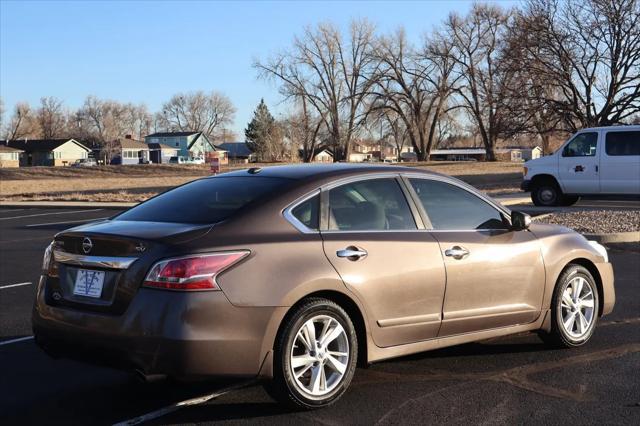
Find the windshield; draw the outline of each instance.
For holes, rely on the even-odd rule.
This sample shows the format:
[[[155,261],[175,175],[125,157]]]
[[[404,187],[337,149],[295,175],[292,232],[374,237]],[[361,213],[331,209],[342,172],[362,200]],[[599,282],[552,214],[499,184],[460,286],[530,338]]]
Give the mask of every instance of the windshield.
[[[219,222],[229,217],[248,204],[254,201],[283,188],[287,183],[292,182],[288,179],[248,176],[226,177],[220,176],[195,181],[166,192],[139,205],[117,216],[114,220],[121,221],[143,221],[185,223],[192,224],[207,224]]]

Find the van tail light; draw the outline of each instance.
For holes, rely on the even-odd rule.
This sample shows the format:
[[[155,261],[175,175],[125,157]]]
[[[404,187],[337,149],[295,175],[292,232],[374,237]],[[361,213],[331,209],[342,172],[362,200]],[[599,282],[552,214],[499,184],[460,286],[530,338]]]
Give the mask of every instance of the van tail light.
[[[155,263],[147,275],[143,284],[146,287],[182,291],[205,290],[221,290],[216,282],[216,276],[248,255],[250,251],[234,251],[190,256],[168,259]]]

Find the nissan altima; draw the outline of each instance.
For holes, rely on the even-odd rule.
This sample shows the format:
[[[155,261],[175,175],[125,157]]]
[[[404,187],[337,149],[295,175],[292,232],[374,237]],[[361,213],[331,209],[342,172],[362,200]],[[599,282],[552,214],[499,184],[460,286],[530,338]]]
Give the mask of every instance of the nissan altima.
[[[141,374],[193,379],[216,376],[259,377],[276,400],[301,408],[323,407],[336,401],[348,388],[357,366],[428,350],[527,331],[537,332],[546,343],[563,347],[583,346],[590,338],[600,317],[611,312],[615,301],[613,271],[604,247],[564,227],[532,223],[525,213],[512,212],[462,182],[446,176],[407,167],[339,164],[254,168],[197,180],[159,195],[108,220],[83,225],[57,234],[45,252],[33,315],[35,341],[50,355],[137,371]]]

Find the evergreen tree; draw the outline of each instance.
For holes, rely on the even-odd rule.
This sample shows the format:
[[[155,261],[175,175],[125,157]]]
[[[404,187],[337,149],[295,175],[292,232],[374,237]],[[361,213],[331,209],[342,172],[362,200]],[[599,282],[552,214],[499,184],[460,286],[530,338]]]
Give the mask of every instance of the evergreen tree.
[[[256,155],[259,161],[273,161],[278,160],[282,149],[282,133],[279,128],[279,126],[275,119],[269,111],[263,99],[261,99],[260,103],[256,109],[253,118],[245,130],[245,136],[247,145]]]

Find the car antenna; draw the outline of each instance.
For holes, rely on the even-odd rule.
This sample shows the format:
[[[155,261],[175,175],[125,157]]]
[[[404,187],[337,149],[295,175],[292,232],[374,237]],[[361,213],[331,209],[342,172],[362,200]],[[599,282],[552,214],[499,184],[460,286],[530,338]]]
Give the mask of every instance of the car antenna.
[[[248,171],[249,174],[257,174],[261,172],[262,170],[262,168],[258,167],[253,167],[255,168],[250,168]]]

